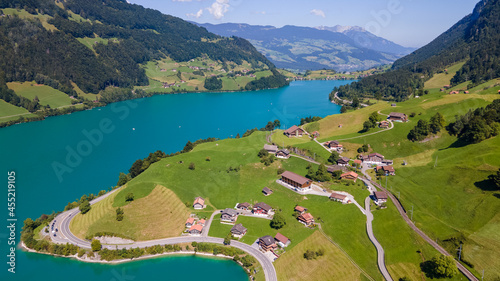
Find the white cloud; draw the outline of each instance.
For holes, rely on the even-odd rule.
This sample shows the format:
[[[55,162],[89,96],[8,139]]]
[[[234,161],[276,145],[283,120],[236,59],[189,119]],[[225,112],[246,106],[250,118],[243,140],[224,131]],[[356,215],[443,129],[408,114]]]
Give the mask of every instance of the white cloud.
[[[172,2],[190,2],[193,0],[172,0]]]
[[[229,4],[229,0],[216,0],[211,6],[206,9],[210,12],[209,13],[213,15],[215,19],[221,19],[228,10],[230,5]]]
[[[266,11],[257,11],[253,13],[257,14],[264,15],[266,14]]]
[[[309,12],[314,15],[323,17],[324,18],[326,17],[324,12],[322,10],[316,9],[314,9]]]
[[[201,17],[203,13],[203,9],[201,9],[196,13],[189,13],[185,15],[188,17],[200,18]]]

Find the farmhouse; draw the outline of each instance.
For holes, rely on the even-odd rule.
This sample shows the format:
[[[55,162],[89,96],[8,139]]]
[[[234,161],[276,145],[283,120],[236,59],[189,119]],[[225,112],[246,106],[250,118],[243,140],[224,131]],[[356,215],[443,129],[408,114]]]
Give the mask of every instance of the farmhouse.
[[[266,196],[268,196],[272,194],[273,192],[272,190],[267,187],[265,187],[262,189],[262,193]]]
[[[273,237],[269,235],[265,235],[267,236],[260,237],[259,240],[259,246],[265,251],[269,251],[274,249],[278,247],[277,246]]]
[[[311,187],[312,182],[311,180],[299,175],[289,171],[285,171],[281,176],[281,181],[301,191],[303,191],[306,189],[310,189]]]
[[[331,149],[337,150],[338,152],[342,151],[343,147],[344,146],[337,141],[333,140],[331,141],[329,141],[325,143],[325,146]]]
[[[382,121],[379,123],[379,128],[388,128],[390,126],[390,122],[388,121],[384,121],[386,120]]]
[[[349,198],[345,195],[339,193],[333,192],[329,197],[331,200],[343,203],[343,204],[347,204],[351,202],[350,201]]]
[[[278,151],[278,147],[275,145],[271,145],[265,144],[263,148],[270,153],[274,153],[273,154],[277,152]]]
[[[292,242],[289,239],[280,233],[278,232],[274,238],[279,246],[282,247],[286,247]]]
[[[301,206],[297,206],[299,205],[295,206],[294,211],[300,213],[298,214],[303,214],[306,210],[307,212],[307,209]]]
[[[188,231],[191,235],[200,235],[202,232],[203,228],[204,227],[198,224],[196,224],[192,226]]]
[[[242,203],[240,203],[237,205],[237,209],[244,210],[249,210],[250,206],[250,204],[246,202]]]
[[[374,191],[375,202],[377,205],[383,203],[387,202],[388,197],[386,192],[380,191],[376,191],[375,193]]]
[[[337,165],[341,166],[345,166],[349,165],[349,160],[351,160],[347,157],[342,157],[337,160]]]
[[[355,183],[358,177],[358,174],[352,171],[350,171],[341,175],[341,179],[349,180],[353,180]]]
[[[231,232],[233,236],[240,238],[244,236],[248,230],[240,223],[233,226],[230,231]]]
[[[265,203],[261,202],[255,204],[252,210],[252,213],[256,214],[265,215],[270,214],[268,213],[272,210],[271,206],[270,206]]]
[[[226,209],[222,211],[221,216],[221,221],[231,222],[235,222],[237,219],[239,213],[235,210],[230,208],[226,208]]]
[[[308,226],[314,223],[314,219],[312,215],[309,213],[304,213],[297,218],[299,221],[300,222],[307,226]]]
[[[384,160],[384,156],[378,153],[372,153],[367,156],[362,156],[363,163],[364,162],[368,164],[378,164],[378,165],[382,164],[383,160]]]
[[[282,149],[277,152],[276,153],[276,157],[279,158],[284,159],[288,159],[290,157],[290,153],[289,150],[285,149]]]
[[[357,159],[353,161],[355,167],[356,166],[361,166],[362,162],[361,160]]]
[[[320,135],[321,134],[317,131],[314,131],[312,134],[314,138],[318,138]]]
[[[205,200],[201,197],[196,197],[194,202],[193,205],[194,209],[201,209],[205,208],[204,201]]]
[[[289,137],[299,137],[303,136],[304,133],[305,135],[305,131],[301,128],[295,125],[294,125],[288,129],[284,131],[284,134]]]
[[[185,224],[185,226],[189,228],[194,224],[195,220],[195,219],[191,217],[189,218],[188,219]]]
[[[395,171],[393,167],[391,166],[377,166],[376,169],[377,173],[380,169],[381,170],[383,171],[385,175],[395,175]]]
[[[407,122],[408,120],[408,118],[406,114],[395,112],[391,112],[389,115],[388,119],[395,122]]]

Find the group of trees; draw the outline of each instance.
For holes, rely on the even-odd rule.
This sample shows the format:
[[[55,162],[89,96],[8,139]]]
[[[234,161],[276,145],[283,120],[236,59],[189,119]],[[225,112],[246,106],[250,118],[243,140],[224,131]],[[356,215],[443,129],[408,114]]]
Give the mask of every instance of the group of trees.
[[[264,77],[258,78],[260,79],[250,81],[245,87],[245,90],[256,90],[282,87],[288,85],[289,85],[289,83],[286,79],[286,77],[273,67],[271,69],[272,75],[270,76]]]
[[[218,90],[222,89],[223,85],[222,80],[214,76],[210,77],[208,77],[205,79],[204,86],[207,90]]]
[[[421,267],[423,272],[430,278],[450,278],[458,274],[458,269],[452,256],[439,255],[434,257],[430,260],[421,263]]]
[[[267,150],[263,149],[261,149],[258,154],[259,159],[260,157],[260,161],[262,164],[263,162],[265,166],[270,166],[276,159],[276,158],[273,154],[268,152]]]
[[[441,131],[441,129],[445,127],[446,122],[442,114],[438,112],[431,117],[429,122],[425,120],[420,119],[415,127],[411,129],[407,137],[411,141],[421,141],[425,139],[428,135],[432,134],[436,134]]]
[[[499,129],[498,127],[500,122],[500,99],[495,100],[485,108],[478,108],[474,111],[470,110],[465,114],[461,116],[456,116],[456,121],[451,123],[447,127],[447,129],[450,134],[458,136],[459,139],[467,143],[477,143],[494,136],[498,135]]]
[[[316,258],[324,255],[324,250],[322,249],[318,249],[320,250],[315,251],[308,249],[303,255],[305,259],[310,260],[316,259]]]
[[[317,170],[315,172],[311,165],[308,166],[308,172],[306,176],[308,178],[315,181],[319,181],[323,182],[330,181],[332,178],[325,165],[324,164],[320,164],[322,165],[319,165]]]
[[[278,229],[280,229],[286,225],[286,221],[285,218],[281,212],[276,212],[272,219],[270,223],[271,228]]]
[[[379,120],[379,116],[377,112],[372,112],[374,113],[371,113],[368,120],[363,123],[363,127],[362,131],[365,132],[367,132],[371,129],[376,127]]]
[[[122,221],[124,217],[124,213],[123,209],[121,209],[120,207],[116,209],[116,220],[118,221]]]
[[[300,122],[300,126],[305,125],[305,124],[321,120],[322,119],[324,118],[317,116],[308,116],[310,117],[301,118]]]
[[[129,170],[129,175],[130,179],[134,178],[140,174],[144,171],[152,164],[156,162],[157,162],[163,158],[167,157],[167,155],[163,152],[159,150],[153,153],[150,153],[148,157],[144,159],[139,159],[135,161]]]

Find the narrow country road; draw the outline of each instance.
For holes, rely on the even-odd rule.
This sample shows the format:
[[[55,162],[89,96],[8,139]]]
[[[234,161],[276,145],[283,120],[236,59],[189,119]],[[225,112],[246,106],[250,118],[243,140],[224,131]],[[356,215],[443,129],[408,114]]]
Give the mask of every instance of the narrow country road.
[[[338,96],[338,92],[337,91],[334,95],[335,99],[336,99],[343,102],[343,103],[352,104],[352,101],[342,99]],[[369,105],[361,103],[360,102],[360,106],[365,107],[366,107]]]
[[[224,239],[222,238],[208,237],[209,228],[215,215],[220,211],[218,210],[213,213],[207,222],[202,236],[187,236],[167,238],[154,240],[134,242],[129,244],[111,245],[103,245],[103,247],[111,250],[118,249],[143,248],[158,245],[169,245],[181,243],[199,242],[215,243],[224,245]],[[61,244],[69,243],[82,248],[91,249],[91,244],[89,241],[83,240],[75,236],[70,230],[69,226],[72,218],[80,212],[78,208],[74,208],[58,215],[55,219],[55,227],[59,230],[56,234],[56,236],[52,235],[50,236],[53,242]],[[262,266],[265,276],[265,280],[270,281],[277,281],[277,275],[274,267],[271,261],[263,253],[249,245],[236,241],[231,241],[231,246],[244,251],[256,258],[256,259]],[[113,193],[118,191],[121,187],[110,192],[91,201],[91,205],[92,205],[104,199]]]
[[[369,237],[369,238],[376,248],[377,250],[377,261],[379,269],[382,274],[387,281],[393,281],[393,280],[388,271],[385,264],[385,253],[383,248],[374,235],[372,225],[373,218],[373,214],[371,213],[370,206],[371,200],[368,196],[365,200],[365,210],[367,218],[366,225],[367,233]]]

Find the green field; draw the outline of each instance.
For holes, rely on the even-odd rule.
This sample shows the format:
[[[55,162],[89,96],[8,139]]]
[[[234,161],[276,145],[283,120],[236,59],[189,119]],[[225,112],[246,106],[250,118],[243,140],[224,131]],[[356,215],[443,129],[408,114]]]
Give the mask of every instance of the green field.
[[[465,63],[466,62],[460,62],[448,67],[446,72],[444,72],[444,68],[442,73],[436,74],[430,79],[429,80],[425,82],[425,88],[428,89],[439,88],[437,89],[443,88],[444,85],[450,85],[450,81],[456,73]]]
[[[37,96],[41,105],[50,105],[51,108],[56,108],[71,105],[71,98],[66,94],[60,91],[48,86],[44,85],[39,85],[33,82],[11,82],[7,83],[8,87],[16,92],[16,94],[32,100]]]
[[[18,118],[19,116],[20,115],[29,114],[28,110],[24,109],[25,108],[18,107],[4,101],[4,100],[0,99],[0,122],[3,122]]]

